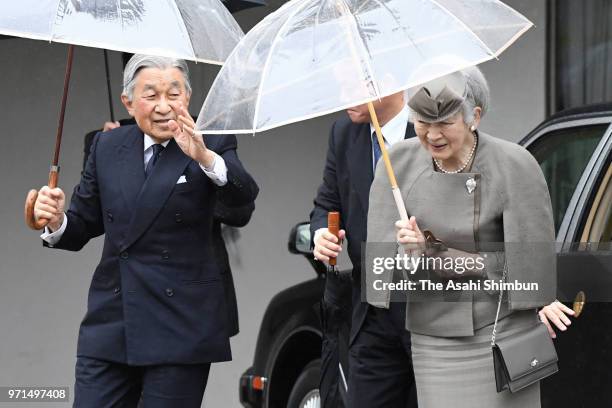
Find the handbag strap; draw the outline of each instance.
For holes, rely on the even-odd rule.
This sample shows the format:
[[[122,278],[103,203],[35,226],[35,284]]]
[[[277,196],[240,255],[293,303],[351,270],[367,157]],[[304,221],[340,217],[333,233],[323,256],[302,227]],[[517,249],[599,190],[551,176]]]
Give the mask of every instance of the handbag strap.
[[[495,320],[494,325],[492,332],[491,342],[491,346],[495,346],[496,333],[497,335],[496,330],[498,322],[503,296],[504,291],[502,286],[502,288],[500,288],[499,298]],[[502,283],[506,281],[507,279],[507,265],[504,259],[504,265],[502,279]]]

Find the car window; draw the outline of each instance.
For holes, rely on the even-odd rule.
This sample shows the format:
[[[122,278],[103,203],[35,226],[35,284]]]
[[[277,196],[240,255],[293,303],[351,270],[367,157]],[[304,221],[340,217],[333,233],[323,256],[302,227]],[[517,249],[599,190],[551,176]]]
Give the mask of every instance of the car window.
[[[594,191],[594,197],[591,201],[591,207],[587,215],[586,222],[582,234],[581,242],[600,243],[607,243],[612,241],[612,165],[608,165],[607,170],[604,168],[602,180],[598,187]]]
[[[554,130],[541,136],[528,148],[540,164],[547,182],[551,197],[556,230],[558,230],[573,194],[584,170],[608,126],[607,124],[600,124]]]

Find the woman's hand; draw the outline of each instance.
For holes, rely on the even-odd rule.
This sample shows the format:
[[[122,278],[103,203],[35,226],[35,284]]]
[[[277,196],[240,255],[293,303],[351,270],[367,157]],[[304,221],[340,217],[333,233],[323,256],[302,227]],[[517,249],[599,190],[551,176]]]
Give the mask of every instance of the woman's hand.
[[[413,216],[407,221],[398,220],[395,224],[396,232],[396,239],[398,243],[404,247],[406,251],[411,252],[416,249],[420,251],[424,250],[425,243],[425,239],[416,222],[416,218]]]
[[[540,320],[545,324],[552,338],[556,338],[556,334],[550,322],[554,323],[557,328],[562,331],[567,331],[567,326],[571,325],[571,321],[566,315],[574,316],[575,312],[560,302],[556,300],[550,304],[544,307],[539,312]]]

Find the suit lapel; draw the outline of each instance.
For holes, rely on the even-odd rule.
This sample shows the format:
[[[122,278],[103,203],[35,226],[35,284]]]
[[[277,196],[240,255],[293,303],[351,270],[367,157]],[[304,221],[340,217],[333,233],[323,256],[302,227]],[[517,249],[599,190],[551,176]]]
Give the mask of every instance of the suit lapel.
[[[120,147],[118,154],[120,159],[121,171],[120,183],[122,192],[129,212],[133,213],[137,197],[143,185],[145,179],[143,162],[144,138],[143,134],[137,126],[133,126],[126,136],[125,141]]]
[[[158,160],[151,174],[145,181],[135,201],[135,210],[132,215],[125,239],[122,245],[122,250],[127,248],[141,236],[151,224],[158,214],[167,200],[177,181],[191,160],[192,159],[183,153],[174,140],[170,140],[167,146]],[[141,161],[141,170],[144,175],[144,167]]]
[[[357,193],[363,208],[367,211],[368,207],[370,186],[373,179],[372,158],[372,148],[370,130],[369,124],[363,124],[351,134],[352,139],[346,153],[350,175],[351,184]]]

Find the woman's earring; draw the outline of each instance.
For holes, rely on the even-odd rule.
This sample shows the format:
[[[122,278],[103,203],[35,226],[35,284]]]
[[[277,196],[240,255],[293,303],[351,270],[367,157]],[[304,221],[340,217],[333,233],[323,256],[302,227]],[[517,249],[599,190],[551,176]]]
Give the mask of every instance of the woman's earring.
[[[476,129],[476,126],[474,125],[473,124],[470,128],[470,129],[473,133]]]

